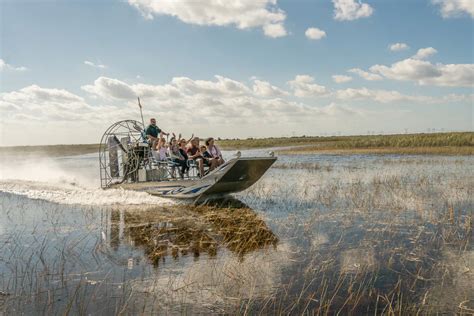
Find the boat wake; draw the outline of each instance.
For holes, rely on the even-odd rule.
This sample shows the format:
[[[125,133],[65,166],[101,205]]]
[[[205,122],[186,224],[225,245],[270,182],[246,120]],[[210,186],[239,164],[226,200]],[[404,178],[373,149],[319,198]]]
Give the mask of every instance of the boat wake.
[[[39,159],[19,162],[11,161],[1,161],[0,176],[0,192],[3,192],[25,196],[32,199],[39,199],[62,204],[99,205],[137,205],[142,204],[165,205],[175,204],[171,200],[150,195],[144,192],[129,191],[121,189],[115,189],[103,190],[99,188],[96,172],[96,159],[89,160],[77,158],[65,160]]]
[[[170,205],[175,203],[171,200],[150,195],[144,192],[131,191],[120,189],[111,189],[107,190],[86,188],[74,184],[62,183],[64,184],[22,180],[0,180],[0,192],[4,192],[19,195],[25,196],[31,199],[39,199],[61,204],[73,204],[97,206],[102,205]]]

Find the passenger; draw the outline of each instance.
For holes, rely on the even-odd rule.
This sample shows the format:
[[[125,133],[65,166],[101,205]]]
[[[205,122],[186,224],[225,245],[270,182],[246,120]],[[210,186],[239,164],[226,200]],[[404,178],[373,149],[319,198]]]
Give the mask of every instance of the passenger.
[[[180,140],[178,146],[179,144],[179,150],[181,154],[186,160],[186,161],[188,160],[187,149],[187,143],[188,143],[184,138]]]
[[[186,150],[188,157],[189,160],[193,160],[198,164],[199,172],[198,176],[201,177],[204,175],[204,164],[202,154],[199,147],[199,137],[194,137],[191,141],[191,145],[187,147],[187,152]]]
[[[150,125],[146,128],[146,135],[152,148],[156,147],[160,136],[164,135],[168,136],[170,134],[161,130],[156,124],[156,119],[151,117],[150,121]]]
[[[191,141],[194,136],[194,134],[192,134],[191,138],[188,140],[181,138],[181,134],[180,133],[178,137],[179,141],[179,144],[178,142],[180,152],[186,160],[186,163],[188,159],[187,150],[187,144]]]
[[[211,137],[205,140],[207,141],[205,142],[208,147],[207,150],[211,156],[215,159],[216,159],[217,163],[216,167],[222,165],[224,162],[221,152],[217,145],[215,145],[214,140],[215,139]]]
[[[218,165],[217,164],[217,159],[214,159],[210,153],[208,151],[206,146],[202,145],[200,148],[204,162],[205,165],[209,167],[209,171],[211,171],[215,169]]]
[[[185,146],[186,145],[194,138],[194,134],[191,135],[190,139],[187,140],[183,138],[181,138],[181,134],[179,134],[178,138],[177,138],[179,142],[180,148],[181,146],[181,145],[184,141]],[[173,135],[174,137],[174,134]]]
[[[162,161],[167,160],[167,156],[168,146],[167,146],[165,138],[161,137],[159,140],[156,150],[158,153],[159,160]]]
[[[208,151],[207,152],[207,147],[205,145],[201,145],[200,147],[200,151],[201,151],[203,157],[206,158],[212,158],[212,157]]]
[[[173,162],[177,164],[181,167],[180,171],[180,175],[181,179],[183,179],[185,174],[189,168],[187,165],[187,160],[182,154],[180,150],[180,148],[177,141],[175,137],[172,137],[170,141],[169,148],[169,150],[170,156]]]

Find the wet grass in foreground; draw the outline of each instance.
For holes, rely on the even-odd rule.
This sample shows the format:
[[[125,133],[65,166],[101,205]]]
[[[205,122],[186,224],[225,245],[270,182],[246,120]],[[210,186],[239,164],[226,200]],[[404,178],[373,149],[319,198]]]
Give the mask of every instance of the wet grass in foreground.
[[[467,315],[474,313],[474,277],[472,175],[469,170],[470,159],[410,159],[397,162],[384,159],[354,166],[301,163],[282,164],[253,187],[228,203],[158,207],[144,206],[118,206],[103,209],[65,206],[2,194],[0,232],[0,310],[8,314],[27,313],[121,314],[186,313],[275,314],[419,314],[454,313]]]

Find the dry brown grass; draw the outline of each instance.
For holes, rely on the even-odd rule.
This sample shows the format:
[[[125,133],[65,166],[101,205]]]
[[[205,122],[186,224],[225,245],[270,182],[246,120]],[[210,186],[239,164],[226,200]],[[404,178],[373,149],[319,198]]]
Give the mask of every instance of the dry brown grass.
[[[287,137],[275,138],[254,138],[242,139],[220,140],[218,142],[223,148],[255,148],[270,147],[305,146],[311,146],[323,149],[342,149],[365,148],[403,148],[426,147],[470,147],[474,146],[474,132],[449,132],[447,133],[431,133],[379,135],[332,136]]]
[[[452,146],[448,147],[405,147],[391,148],[387,147],[367,148],[348,148],[344,149],[332,148],[322,148],[318,146],[306,146],[304,147],[296,147],[279,150],[278,153],[283,154],[291,154],[295,155],[302,154],[333,154],[342,155],[365,154],[385,155],[388,154],[413,155],[450,155],[454,156],[467,155],[474,155],[474,147],[456,147]]]

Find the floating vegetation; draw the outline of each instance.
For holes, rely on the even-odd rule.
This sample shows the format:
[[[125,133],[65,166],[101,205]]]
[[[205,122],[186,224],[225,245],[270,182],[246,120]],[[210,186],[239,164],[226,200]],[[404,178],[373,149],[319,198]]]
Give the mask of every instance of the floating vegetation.
[[[211,257],[216,256],[218,249],[223,247],[242,257],[246,253],[272,245],[276,246],[278,239],[262,219],[254,211],[247,207],[243,208],[220,208],[212,206],[189,206],[187,212],[192,217],[163,216],[163,208],[151,208],[146,210],[124,211],[114,210],[111,214],[111,231],[114,231],[110,244],[118,244],[120,237],[118,233],[122,224],[124,232],[124,237],[138,247],[143,247],[147,256],[154,265],[158,265],[161,259],[171,256],[176,260],[181,256],[192,255],[197,257],[204,253]]]

